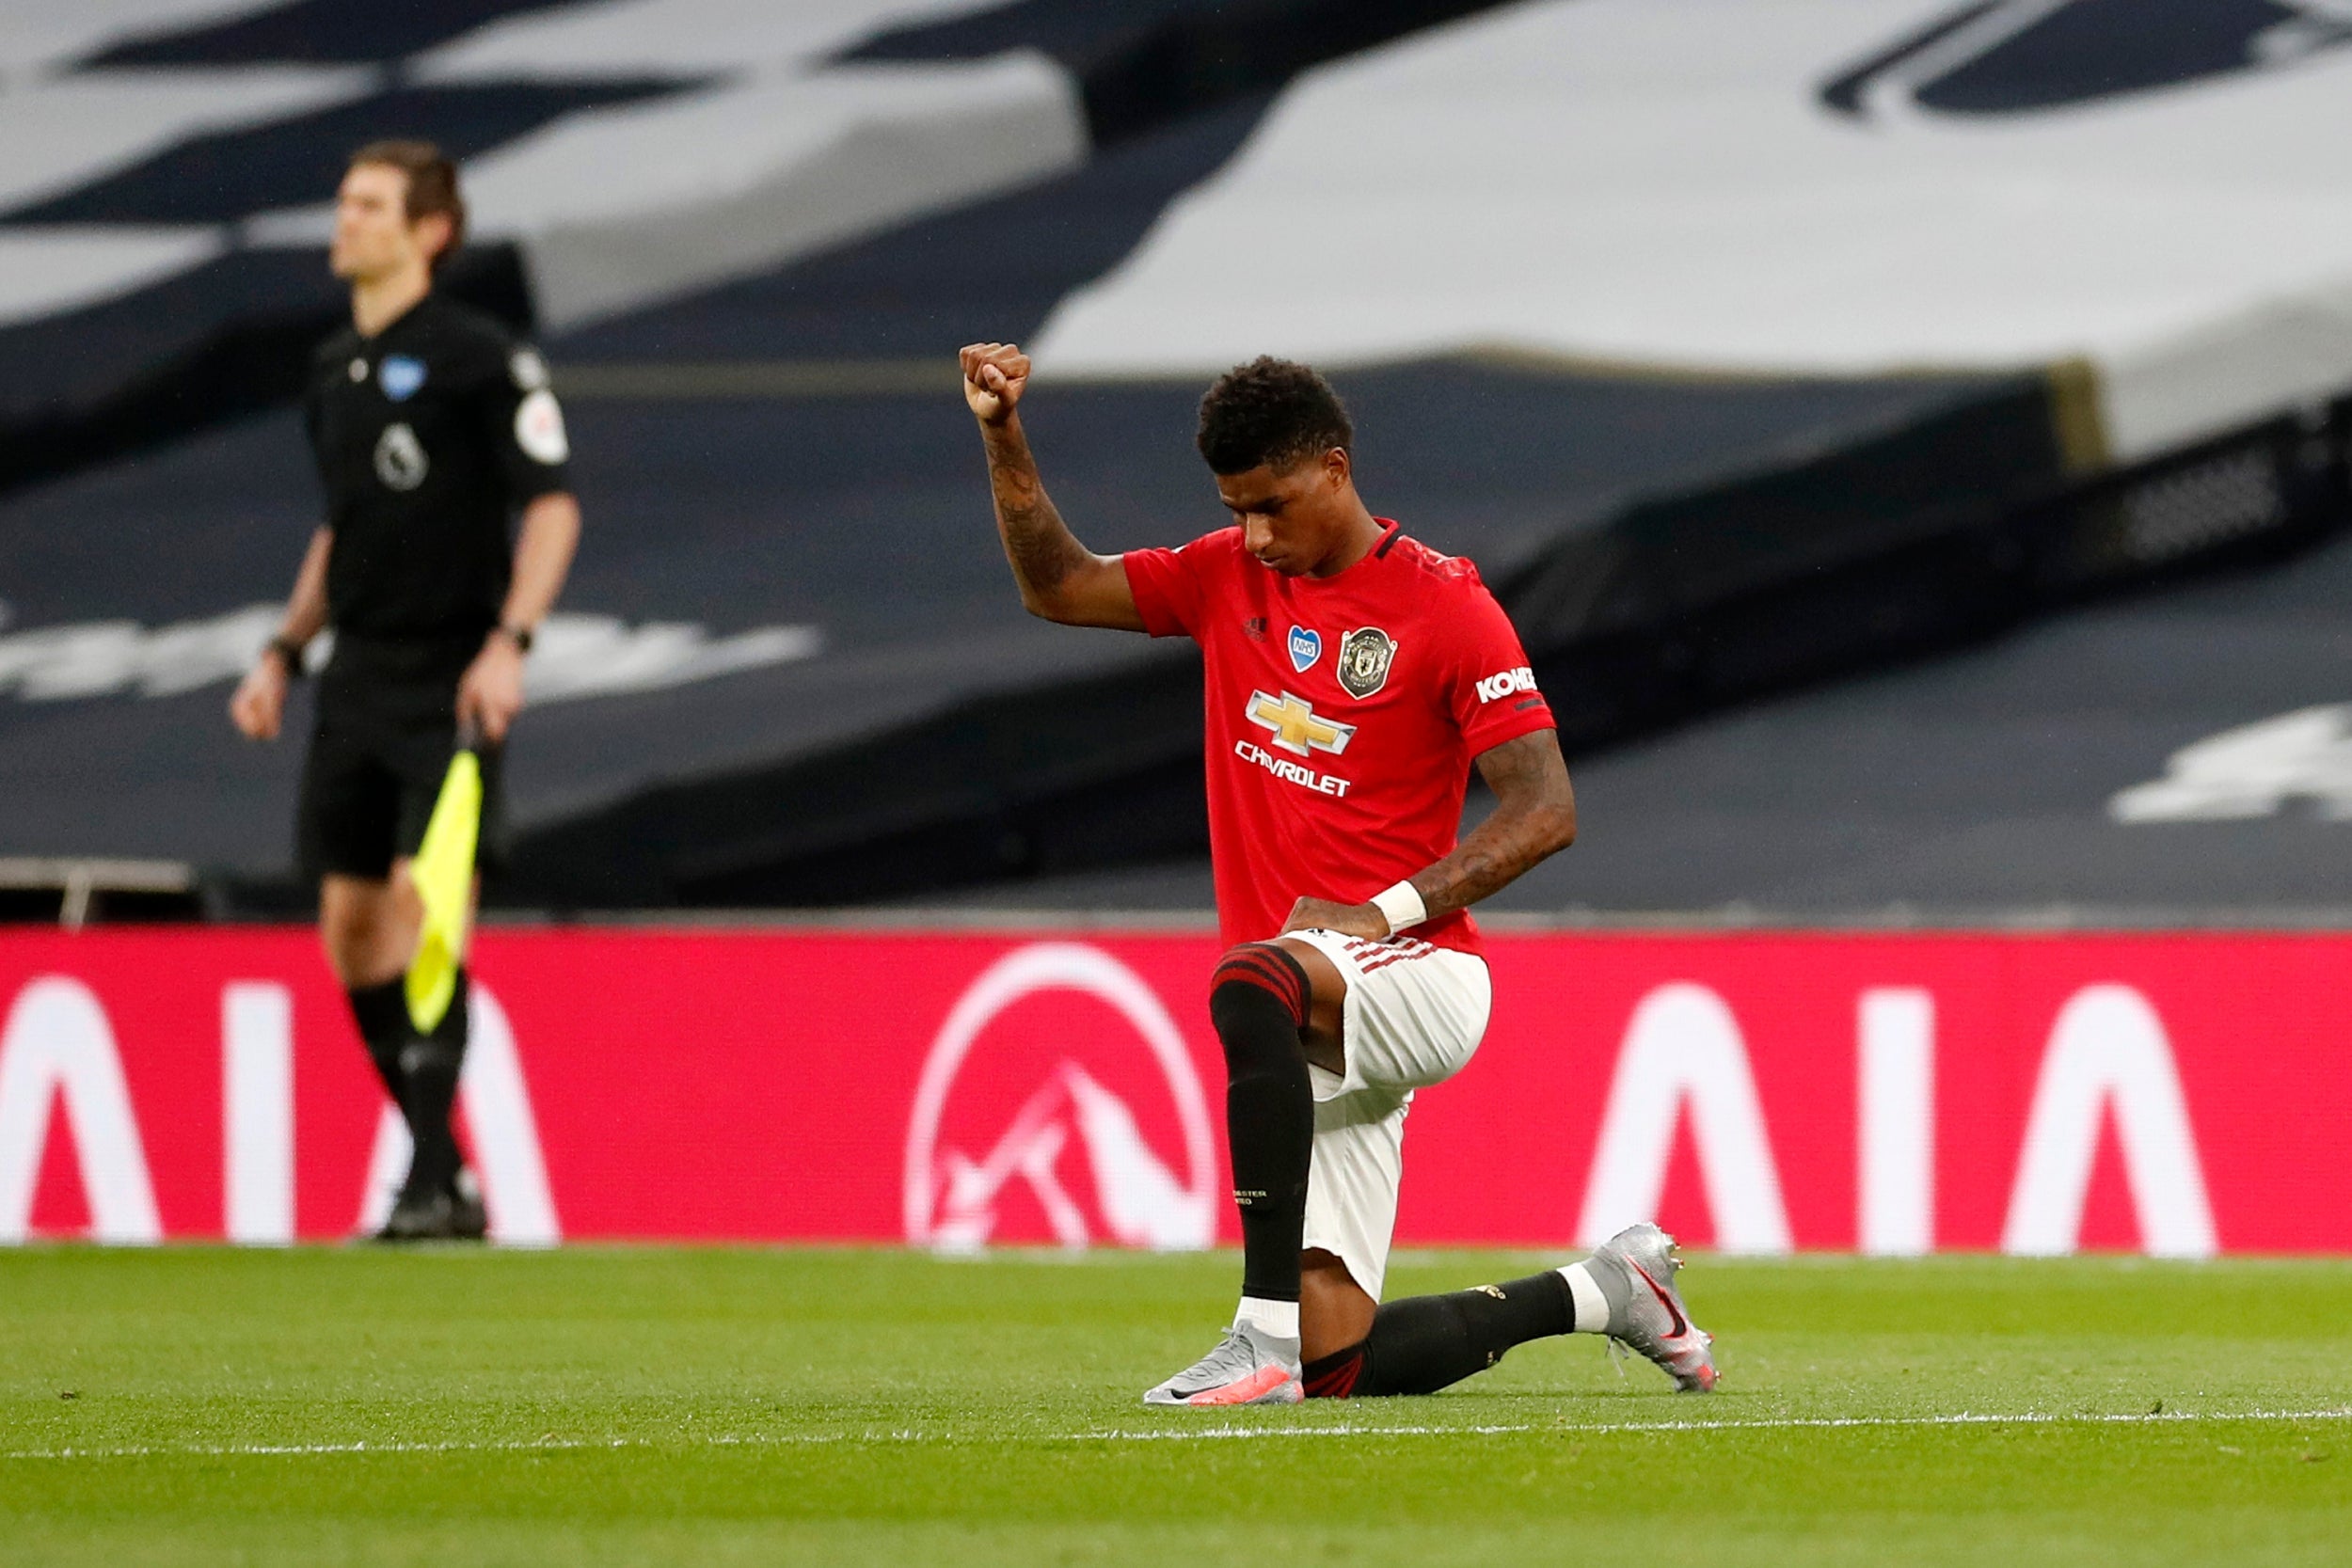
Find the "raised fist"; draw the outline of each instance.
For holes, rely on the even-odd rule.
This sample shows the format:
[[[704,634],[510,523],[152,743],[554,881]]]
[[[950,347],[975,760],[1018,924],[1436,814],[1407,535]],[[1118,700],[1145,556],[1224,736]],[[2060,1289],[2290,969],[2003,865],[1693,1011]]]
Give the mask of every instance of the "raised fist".
[[[1030,372],[1030,359],[1014,345],[1002,343],[977,343],[962,348],[960,356],[967,404],[982,424],[1003,424],[1014,412]]]

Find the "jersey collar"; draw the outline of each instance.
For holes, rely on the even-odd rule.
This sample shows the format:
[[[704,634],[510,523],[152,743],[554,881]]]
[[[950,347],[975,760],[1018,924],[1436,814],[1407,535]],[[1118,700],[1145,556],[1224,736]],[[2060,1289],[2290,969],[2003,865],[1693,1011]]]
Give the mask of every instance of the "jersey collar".
[[[1305,576],[1293,579],[1295,583],[1311,586],[1315,589],[1327,589],[1347,581],[1375,562],[1383,560],[1403,536],[1401,527],[1395,519],[1375,516],[1375,520],[1383,531],[1382,537],[1366,554],[1338,573],[1327,578]]]

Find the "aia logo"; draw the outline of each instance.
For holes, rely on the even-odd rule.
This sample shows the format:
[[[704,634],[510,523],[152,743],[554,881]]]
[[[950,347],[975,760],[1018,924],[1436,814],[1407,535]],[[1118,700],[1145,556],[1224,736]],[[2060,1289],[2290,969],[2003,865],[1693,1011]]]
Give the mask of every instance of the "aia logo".
[[[912,1243],[961,1250],[1004,1242],[1052,1241],[1072,1248],[1101,1241],[1164,1250],[1204,1248],[1216,1239],[1217,1167],[1206,1099],[1181,1032],[1148,983],[1108,953],[1081,943],[1043,942],[1015,950],[980,974],[952,1008],[930,1047],[916,1094],[906,1144],[903,1196],[906,1236]]]
[[[2057,110],[2097,101],[2290,65],[2321,51],[2352,42],[2352,0],[1978,0],[1955,8],[1827,82],[1820,100],[1835,112],[1859,119],[1892,119],[1921,112],[1963,116],[2006,116]]]

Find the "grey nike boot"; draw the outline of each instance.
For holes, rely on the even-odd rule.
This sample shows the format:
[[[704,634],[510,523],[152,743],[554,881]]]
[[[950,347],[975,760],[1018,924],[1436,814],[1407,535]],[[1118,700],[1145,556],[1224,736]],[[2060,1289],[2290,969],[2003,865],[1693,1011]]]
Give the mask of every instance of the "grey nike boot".
[[[1144,1402],[1151,1405],[1222,1406],[1254,1404],[1290,1404],[1302,1402],[1306,1395],[1300,1373],[1300,1341],[1267,1335],[1249,1323],[1229,1327],[1216,1346],[1191,1368],[1145,1392]]]
[[[1674,1282],[1681,1264],[1673,1238],[1653,1224],[1642,1223],[1626,1228],[1599,1246],[1584,1263],[1608,1303],[1610,1314],[1606,1334],[1662,1367],[1682,1392],[1709,1392],[1716,1386],[1717,1375],[1710,1353],[1711,1337],[1691,1321]]]

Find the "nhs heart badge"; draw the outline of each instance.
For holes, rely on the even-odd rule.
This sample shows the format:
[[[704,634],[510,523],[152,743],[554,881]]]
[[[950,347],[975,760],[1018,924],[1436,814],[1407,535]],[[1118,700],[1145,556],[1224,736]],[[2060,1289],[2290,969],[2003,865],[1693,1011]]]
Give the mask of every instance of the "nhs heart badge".
[[[1321,655],[1323,643],[1319,633],[1304,627],[1294,626],[1288,634],[1288,650],[1295,670],[1303,673],[1317,662]]]
[[[416,357],[403,355],[387,356],[381,362],[378,371],[378,377],[381,388],[388,399],[396,403],[405,402],[421,388],[426,380],[427,372],[425,364]]]

